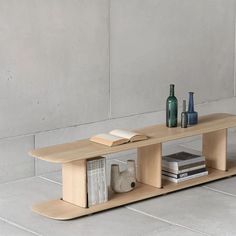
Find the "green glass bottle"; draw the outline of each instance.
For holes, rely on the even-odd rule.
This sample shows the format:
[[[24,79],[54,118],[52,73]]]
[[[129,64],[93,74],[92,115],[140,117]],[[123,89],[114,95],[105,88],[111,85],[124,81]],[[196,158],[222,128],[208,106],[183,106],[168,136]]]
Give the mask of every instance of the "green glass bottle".
[[[174,84],[170,84],[170,95],[167,99],[166,104],[166,126],[169,127],[177,127],[178,119],[178,101],[176,97],[175,98],[174,89]]]

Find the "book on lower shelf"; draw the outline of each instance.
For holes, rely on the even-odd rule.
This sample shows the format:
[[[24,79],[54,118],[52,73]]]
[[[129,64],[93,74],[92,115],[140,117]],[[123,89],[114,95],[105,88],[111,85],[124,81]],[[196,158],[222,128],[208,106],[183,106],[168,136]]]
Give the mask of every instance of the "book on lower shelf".
[[[102,203],[108,201],[108,191],[106,177],[106,161],[104,157],[98,157],[91,159],[87,160],[87,185],[88,203],[88,207]]]
[[[181,182],[191,179],[203,176],[208,175],[208,172],[206,166],[205,157],[201,155],[197,155],[192,153],[184,152],[179,152],[166,156],[164,156],[162,162],[162,175],[163,179],[166,179],[172,182],[178,183]]]

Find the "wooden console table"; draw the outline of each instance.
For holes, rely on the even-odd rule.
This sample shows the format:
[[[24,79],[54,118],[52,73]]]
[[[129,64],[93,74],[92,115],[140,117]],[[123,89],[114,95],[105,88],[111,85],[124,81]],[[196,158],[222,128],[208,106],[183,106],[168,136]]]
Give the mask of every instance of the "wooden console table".
[[[87,139],[65,144],[58,145],[34,150],[28,153],[32,156],[50,162],[62,164],[62,173],[63,179],[62,190],[63,194],[62,199],[54,200],[32,206],[33,211],[41,215],[58,220],[66,220],[75,218],[116,207],[135,202],[145,199],[208,182],[234,175],[236,175],[236,161],[227,161],[227,128],[236,126],[236,116],[228,114],[218,113],[200,117],[199,124],[185,129],[179,127],[175,128],[168,128],[164,125],[158,125],[147,127],[137,131],[151,137],[147,140],[125,144],[118,146],[110,147],[94,143]],[[138,183],[136,188],[130,192],[117,194],[110,192],[108,202],[87,208],[86,173],[86,160],[94,157],[136,148],[138,149],[137,166],[137,177]],[[190,180],[176,184],[166,180],[162,180],[161,175],[162,143],[173,140],[188,137],[202,134],[203,138],[203,144],[202,151],[206,158],[209,175]]]

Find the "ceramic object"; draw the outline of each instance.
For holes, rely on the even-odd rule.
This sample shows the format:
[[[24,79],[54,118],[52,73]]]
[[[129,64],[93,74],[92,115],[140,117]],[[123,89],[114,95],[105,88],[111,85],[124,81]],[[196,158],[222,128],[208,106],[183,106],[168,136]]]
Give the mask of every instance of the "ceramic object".
[[[136,170],[135,161],[133,160],[128,160],[127,163],[127,169],[124,171],[120,172],[119,165],[115,164],[112,164],[111,167],[111,189],[115,192],[119,193],[128,192],[134,189],[134,188],[136,184]]]

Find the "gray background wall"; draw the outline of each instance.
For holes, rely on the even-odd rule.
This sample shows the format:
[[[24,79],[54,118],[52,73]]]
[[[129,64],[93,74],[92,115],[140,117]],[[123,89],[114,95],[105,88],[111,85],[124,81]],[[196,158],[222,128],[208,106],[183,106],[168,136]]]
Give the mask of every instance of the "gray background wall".
[[[177,95],[180,102],[190,90],[195,92],[196,108],[201,115],[213,112],[227,112],[236,113],[235,84],[235,24],[236,0],[66,0],[0,0],[0,183],[20,178],[57,170],[59,166],[37,161],[27,155],[29,149],[85,138],[99,132],[104,132],[114,128],[135,128],[162,122],[165,118],[164,107],[170,83],[175,83]]]

